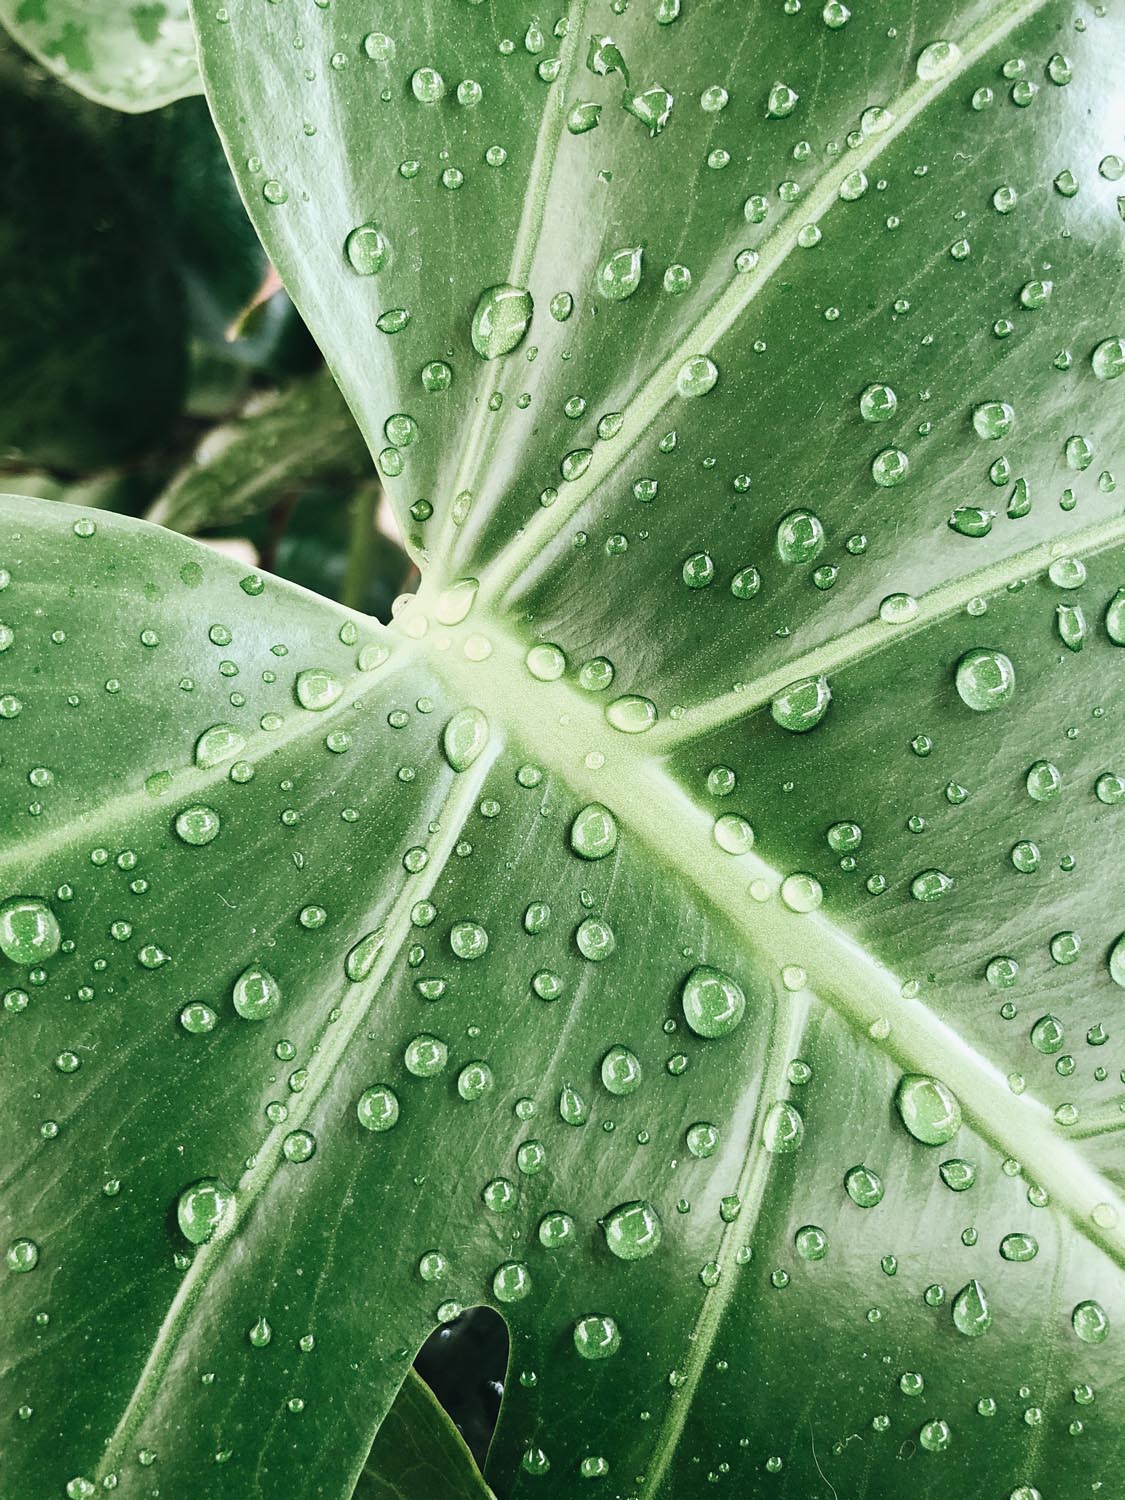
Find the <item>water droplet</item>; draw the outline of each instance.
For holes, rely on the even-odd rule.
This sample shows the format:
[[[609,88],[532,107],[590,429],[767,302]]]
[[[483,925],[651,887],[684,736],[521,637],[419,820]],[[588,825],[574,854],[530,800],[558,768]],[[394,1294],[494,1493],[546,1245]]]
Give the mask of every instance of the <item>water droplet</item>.
[[[762,1137],[765,1149],[772,1154],[791,1154],[799,1149],[804,1139],[805,1127],[803,1118],[797,1107],[787,1100],[776,1100],[768,1109],[763,1125]]]
[[[978,1337],[987,1331],[992,1320],[985,1291],[979,1280],[973,1279],[956,1294],[951,1307],[953,1322],[958,1331],[969,1337]]]
[[[421,103],[432,104],[439,102],[445,94],[445,84],[441,74],[431,67],[424,67],[416,70],[411,77],[411,88],[415,98]]]
[[[790,685],[772,699],[770,707],[773,720],[781,727],[795,733],[803,733],[815,727],[824,716],[831,700],[831,690],[826,676],[819,676],[802,679]]]
[[[720,1133],[717,1127],[709,1122],[696,1122],[688,1128],[685,1139],[690,1153],[698,1159],[706,1159],[713,1155],[718,1148],[720,1140]]]
[[[315,1154],[316,1146],[316,1139],[309,1131],[298,1130],[289,1133],[284,1139],[282,1145],[282,1151],[287,1160],[293,1163],[302,1163],[307,1161]]]
[[[295,692],[298,701],[303,708],[313,711],[324,711],[333,705],[340,697],[343,691],[343,686],[333,673],[323,668],[311,668],[298,673],[295,684]]]
[[[1109,1320],[1104,1308],[1095,1300],[1086,1300],[1076,1305],[1072,1312],[1072,1326],[1079,1339],[1088,1344],[1100,1344],[1106,1339],[1110,1330]]]
[[[597,287],[601,294],[610,300],[621,301],[635,293],[641,281],[643,257],[643,249],[639,246],[620,249],[611,255],[599,268],[597,274]]]
[[[1015,677],[1013,665],[1006,655],[996,650],[979,648],[965,654],[957,664],[955,681],[958,694],[967,707],[979,712],[991,711],[1008,702],[1015,692]]]
[[[400,1109],[398,1098],[392,1089],[384,1084],[375,1084],[364,1090],[357,1101],[356,1112],[360,1124],[368,1130],[381,1133],[392,1129],[398,1120]]]
[[[618,832],[616,820],[608,808],[599,803],[590,803],[576,815],[571,827],[570,838],[572,850],[582,858],[589,860],[597,860],[607,857],[617,846]]]
[[[871,472],[876,483],[882,487],[894,487],[901,483],[907,476],[909,469],[909,459],[906,453],[896,448],[889,448],[880,452],[872,461]]]
[[[196,765],[203,769],[209,769],[239,756],[245,748],[245,737],[236,727],[223,723],[217,723],[202,733],[196,743],[194,757]]]
[[[788,84],[776,80],[771,87],[767,99],[767,113],[770,117],[779,119],[785,118],[792,113],[798,103],[799,95]]]
[[[346,977],[353,982],[360,982],[368,977],[374,968],[385,941],[385,934],[382,928],[367,934],[356,943],[346,956],[344,967]]]
[[[353,271],[362,276],[374,275],[383,269],[389,258],[389,244],[386,237],[377,224],[370,222],[358,226],[349,233],[345,241],[344,249],[347,260]]]
[[[509,1261],[501,1265],[494,1274],[492,1284],[494,1296],[500,1303],[509,1304],[522,1300],[531,1292],[532,1281],[529,1269],[523,1262]]]
[[[481,709],[469,706],[460,710],[451,717],[444,730],[442,744],[445,757],[452,769],[457,772],[465,771],[475,762],[487,744],[489,737],[488,722]]]
[[[271,1326],[266,1318],[261,1317],[249,1328],[247,1336],[249,1341],[254,1348],[263,1348],[270,1343],[272,1336],[272,1330]]]
[[[617,1325],[613,1318],[603,1315],[586,1315],[574,1324],[573,1339],[576,1350],[581,1357],[588,1360],[604,1359],[616,1354],[621,1344],[621,1336]]]
[[[961,1125],[962,1117],[959,1102],[946,1085],[934,1077],[916,1074],[907,1074],[900,1080],[895,1101],[901,1118],[908,1131],[920,1142],[930,1145],[945,1144],[956,1134]]]
[[[195,846],[207,845],[216,838],[220,830],[220,817],[214,810],[204,805],[199,805],[183,809],[177,816],[174,823],[175,833],[185,843]]]
[[[718,366],[706,355],[697,355],[687,360],[680,368],[676,377],[676,387],[680,397],[693,398],[704,396],[713,389],[719,378]]]
[[[233,1002],[236,1012],[246,1020],[261,1021],[275,1014],[281,1004],[281,989],[276,979],[264,969],[251,967],[244,971],[236,981],[233,990]]]
[[[624,1097],[633,1093],[640,1087],[642,1080],[642,1068],[639,1060],[631,1050],[619,1043],[611,1048],[602,1059],[601,1068],[601,1076],[604,1087],[611,1094],[618,1097]]]
[[[1096,346],[1091,356],[1091,367],[1096,378],[1103,381],[1117,379],[1125,370],[1125,339],[1114,337],[1103,341]]]
[[[38,1263],[40,1255],[39,1245],[31,1238],[18,1238],[8,1246],[5,1258],[8,1269],[16,1273],[26,1273],[32,1271]]]
[[[526,335],[533,313],[533,301],[529,291],[504,283],[490,287],[482,292],[472,319],[471,336],[474,349],[483,359],[490,360],[501,357],[518,347]]]
[[[13,963],[23,966],[37,965],[54,956],[60,947],[61,933],[58,922],[52,911],[43,901],[28,897],[14,897],[0,906],[0,951]]]
[[[708,1038],[718,1038],[730,1034],[743,1018],[746,1002],[744,991],[733,978],[721,970],[708,966],[698,966],[689,973],[683,984],[681,997],[685,1018],[689,1026],[697,1035]]]
[[[652,728],[657,721],[658,713],[656,706],[647,698],[637,695],[625,695],[615,700],[606,707],[605,717],[612,727],[624,733],[636,734],[645,732]]]
[[[632,1261],[646,1257],[655,1251],[662,1239],[662,1224],[656,1209],[647,1200],[637,1200],[615,1207],[601,1223],[608,1249],[621,1260]]]
[[[408,1043],[404,1052],[404,1066],[414,1077],[425,1078],[434,1077],[444,1069],[448,1060],[448,1049],[446,1043],[438,1038],[429,1034],[419,1034]]]
[[[882,1201],[884,1194],[884,1186],[879,1174],[867,1166],[860,1164],[850,1169],[845,1175],[845,1186],[849,1196],[856,1205],[865,1209],[874,1207]]]
[[[890,386],[882,383],[870,384],[862,393],[859,402],[861,415],[864,420],[871,423],[878,423],[888,421],[895,415],[898,405],[897,395]]]
[[[725,852],[734,856],[740,856],[750,851],[754,843],[754,832],[747,820],[736,814],[724,814],[715,821],[712,832],[716,844]]]
[[[235,1194],[221,1179],[202,1179],[183,1190],[177,1204],[177,1220],[183,1236],[193,1244],[200,1245],[211,1239],[216,1232],[230,1227],[234,1217]]]
[[[792,911],[803,914],[807,914],[819,908],[823,900],[823,891],[819,881],[809,873],[798,872],[789,875],[783,880],[780,890],[782,900]]]
[[[1033,1235],[1018,1232],[1005,1235],[1000,1244],[999,1251],[1002,1258],[1013,1263],[1026,1263],[1034,1259],[1038,1253],[1038,1243]]]
[[[788,564],[801,564],[812,560],[822,551],[825,541],[825,534],[822,524],[816,515],[806,510],[797,510],[784,517],[778,527],[776,537],[776,550],[781,561]]]
[[[961,55],[960,50],[953,41],[942,40],[928,44],[919,54],[916,64],[916,72],[918,79],[924,82],[935,81],[947,75],[956,67]]]
[[[1125,646],[1125,586],[1117,591],[1107,606],[1104,622],[1107,634],[1114,644]]]

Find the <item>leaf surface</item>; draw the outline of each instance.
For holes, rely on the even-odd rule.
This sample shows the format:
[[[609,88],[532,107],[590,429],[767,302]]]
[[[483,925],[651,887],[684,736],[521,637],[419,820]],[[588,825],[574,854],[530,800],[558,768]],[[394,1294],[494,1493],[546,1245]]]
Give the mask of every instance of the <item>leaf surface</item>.
[[[0,22],[33,56],[70,87],[96,103],[132,113],[155,109],[201,90],[187,0],[154,0],[150,4],[131,0],[0,0]]]
[[[346,1494],[414,1350],[458,1306],[490,1301],[512,1330],[511,1376],[488,1474],[498,1495],[570,1496],[585,1477],[619,1500],[731,1492],[806,1497],[1066,1496],[1113,1482],[1120,1415],[1123,1234],[1119,907],[1106,857],[1125,796],[1116,719],[1121,682],[1120,241],[1113,92],[1121,22],[1052,4],[872,9],[744,13],[727,5],[571,6],[559,37],[514,6],[448,3],[367,13],[352,3],[301,12],[249,3],[197,14],[208,93],[266,247],[341,382],[428,568],[388,633],[274,582],[247,596],[230,565],[126,522],[72,540],[68,513],[13,501],[11,691],[21,702],[3,772],[82,762],[33,833],[13,796],[12,859],[28,894],[47,901],[101,847],[108,855],[60,920],[75,943],[15,1020],[22,1152],[48,1158],[31,1120],[84,1097],[81,1140],[119,1154],[100,1168],[133,1183],[106,1207],[84,1165],[23,1175],[13,1217],[43,1249],[8,1326],[28,1328],[55,1253],[54,1299],[72,1314],[109,1246],[129,1260],[127,1328],[100,1299],[22,1379],[48,1382],[113,1344],[113,1378],[83,1392],[10,1442],[20,1474],[118,1472],[124,1494],[143,1492],[140,1446],[207,1497],[263,1493],[313,1469],[323,1494]],[[174,1278],[174,1204],[185,1185],[212,1175],[238,1189],[235,1221]],[[53,628],[83,642],[76,736],[39,678]],[[197,736],[235,713],[255,776],[234,781],[190,767]],[[226,997],[255,965],[277,977],[285,1010],[256,1027]],[[106,940],[135,876],[115,863],[130,850],[149,867],[142,932]],[[200,849],[176,842],[175,816],[198,803],[218,813],[220,833]],[[145,1125],[121,1126],[109,1077],[128,1067],[145,1099]],[[212,1033],[185,1039],[174,1018],[190,993],[222,1015]],[[95,954],[114,959],[86,1008],[65,1008]],[[365,979],[349,980],[347,955],[377,930],[383,942]],[[49,1059],[82,1043],[83,1068],[58,1077]],[[141,791],[159,762],[172,775],[167,802]],[[390,652],[373,677],[356,668],[365,644]],[[86,585],[43,612],[55,577]],[[311,1365],[291,1351],[315,1327]],[[65,1232],[85,1191],[82,1237]]]
[[[420,1496],[434,1496],[441,1500],[489,1500],[490,1495],[464,1442],[425,1382],[411,1371],[377,1435],[354,1496],[354,1500],[416,1500]]]

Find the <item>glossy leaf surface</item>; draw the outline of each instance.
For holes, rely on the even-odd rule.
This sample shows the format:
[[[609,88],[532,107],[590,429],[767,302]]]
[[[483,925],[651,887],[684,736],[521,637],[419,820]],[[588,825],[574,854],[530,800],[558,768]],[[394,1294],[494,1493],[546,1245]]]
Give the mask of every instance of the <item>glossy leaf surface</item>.
[[[201,90],[187,0],[159,0],[146,4],[131,0],[0,0],[0,22],[28,51],[70,87],[99,104],[129,112],[145,112]]]
[[[744,13],[725,4],[573,5],[560,36],[513,4],[391,6],[377,23],[356,3],[304,10],[247,3],[197,15],[209,96],[268,250],[341,381],[429,567],[389,633],[271,581],[246,593],[230,565],[145,529],[14,503],[6,683],[21,706],[3,748],[8,785],[55,760],[59,791],[32,824],[12,794],[10,888],[51,906],[68,941],[10,1024],[14,1157],[64,1162],[46,1192],[41,1167],[8,1191],[39,1264],[9,1279],[10,1328],[30,1328],[53,1264],[51,1343],[7,1399],[39,1410],[9,1443],[19,1475],[119,1474],[122,1493],[145,1493],[142,1447],[205,1496],[265,1494],[315,1470],[319,1490],[345,1496],[420,1339],[463,1304],[492,1302],[510,1323],[513,1361],[488,1477],[498,1495],[570,1496],[587,1478],[620,1499],[718,1494],[1063,1497],[1116,1482],[1124,1305],[1119,997],[1125,969],[1111,854],[1125,793],[1120,747],[1122,589],[1119,136],[1113,104],[1121,22],[1054,4],[872,9]],[[185,1186],[218,1176],[237,1191],[231,1221],[177,1274],[175,1206]],[[40,671],[58,629],[83,646],[72,719]],[[253,774],[191,767],[199,735],[231,721]],[[107,1254],[127,1260],[128,1321],[86,1289]],[[176,1017],[190,995],[217,1013],[213,1031],[186,1038]],[[116,1118],[124,1071],[144,1096],[135,1127]],[[82,1118],[46,1144],[37,1131],[78,1098]]]
[[[459,1433],[421,1378],[410,1373],[378,1433],[355,1493],[355,1500],[415,1500],[424,1495],[445,1500],[488,1500],[490,1493]]]

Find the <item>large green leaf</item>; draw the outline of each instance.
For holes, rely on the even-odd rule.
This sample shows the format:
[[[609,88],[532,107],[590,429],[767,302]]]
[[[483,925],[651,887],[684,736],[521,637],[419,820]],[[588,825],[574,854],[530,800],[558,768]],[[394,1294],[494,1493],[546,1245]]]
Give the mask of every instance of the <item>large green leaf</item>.
[[[201,90],[187,0],[0,0],[0,21],[27,50],[69,86],[99,104],[132,113],[150,110]]]
[[[379,1431],[356,1490],[354,1500],[417,1500],[425,1495],[441,1500],[487,1500],[491,1493],[485,1485],[462,1438],[423,1380],[410,1372]]]
[[[4,737],[6,889],[50,906],[67,945],[13,984],[3,1055],[12,1223],[40,1257],[5,1285],[13,1423],[4,1445],[15,1493],[113,1473],[122,1494],[221,1496],[345,1493],[422,1337],[461,1304],[492,1302],[512,1330],[511,1376],[489,1474],[498,1495],[570,1496],[584,1475],[621,1500],[720,1493],[878,1500],[1103,1495],[1118,1481],[1125,1309],[1120,996],[1125,970],[1112,850],[1125,796],[1119,735],[1124,521],[1114,492],[1121,431],[1117,79],[1121,20],[1048,5],[752,11],[720,3],[572,4],[558,36],[510,3],[295,7],[244,2],[197,13],[210,98],[268,249],[324,350],[383,465],[430,566],[389,632],[273,581],[240,583],[230,564],[136,524],[11,500]],[[187,1185],[216,1176],[237,1190],[236,1207],[187,1265],[175,1207]],[[524,301],[480,298],[500,284],[526,289],[535,311],[522,345],[482,362],[470,338],[495,351]],[[199,736],[217,722],[237,726],[237,767],[193,763]],[[381,271],[356,275],[343,247],[368,222],[390,246]],[[282,998],[264,1025],[244,1013],[267,970]],[[216,1012],[214,1030],[192,1036],[177,1018],[193,1002]],[[603,107],[595,130],[567,130],[577,104]],[[421,384],[434,360],[453,372],[444,391]],[[376,328],[389,309],[411,313],[397,334]]]

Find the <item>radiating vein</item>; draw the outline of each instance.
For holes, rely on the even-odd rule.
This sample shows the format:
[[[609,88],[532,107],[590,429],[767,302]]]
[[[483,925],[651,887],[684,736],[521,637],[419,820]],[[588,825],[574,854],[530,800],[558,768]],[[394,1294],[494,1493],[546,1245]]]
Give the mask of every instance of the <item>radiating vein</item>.
[[[514,241],[507,278],[507,284],[526,289],[550,200],[550,190],[565,122],[570,86],[582,55],[583,31],[589,0],[578,0],[565,44],[570,49],[563,69],[546,94],[520,219]],[[480,369],[473,421],[464,443],[460,463],[443,513],[443,527],[432,549],[435,559],[446,555],[452,504],[456,496],[465,492],[472,494],[487,463],[496,432],[485,395],[496,376],[487,362]]]
[[[959,41],[960,56],[955,66],[935,80],[918,79],[887,106],[894,118],[887,130],[868,136],[864,143],[827,171],[796,212],[788,215],[760,246],[758,263],[752,273],[735,277],[698,322],[652,374],[626,408],[623,425],[614,441],[612,466],[601,470],[595,461],[583,478],[564,486],[551,508],[538,511],[512,542],[480,572],[481,598],[499,602],[518,583],[525,584],[527,569],[540,557],[597,489],[619,471],[641,438],[653,427],[665,406],[676,397],[676,376],[688,358],[710,353],[764,290],[797,246],[797,227],[818,223],[839,200],[840,183],[852,172],[870,167],[922,112],[1015,27],[1036,14],[1048,0],[1005,0]]]
[[[1062,537],[1050,538],[974,571],[949,580],[917,598],[917,613],[901,623],[889,623],[878,617],[847,631],[726,694],[686,709],[681,718],[664,722],[649,735],[648,747],[659,753],[668,751],[761,708],[791,684],[804,678],[831,674],[879,652],[961,610],[974,598],[997,594],[1010,585],[1043,572],[1057,556],[1086,556],[1125,543],[1125,515],[1115,515]]]
[[[144,1421],[160,1391],[164,1377],[195,1310],[254,1205],[275,1178],[283,1160],[282,1141],[287,1134],[302,1127],[329,1085],[355,1034],[368,1019],[371,1005],[410,931],[410,913],[416,902],[428,898],[443,872],[500,746],[493,744],[466,773],[453,777],[440,817],[441,828],[429,850],[429,860],[422,871],[405,879],[383,921],[385,940],[377,964],[366,980],[357,985],[348,984],[338,1006],[339,1020],[326,1023],[311,1050],[310,1079],[304,1091],[293,1098],[286,1119],[272,1128],[254,1155],[254,1165],[246,1171],[236,1187],[237,1219],[223,1234],[200,1247],[163,1320],[122,1417],[107,1444],[99,1469],[99,1478],[118,1469],[124,1451]]]

